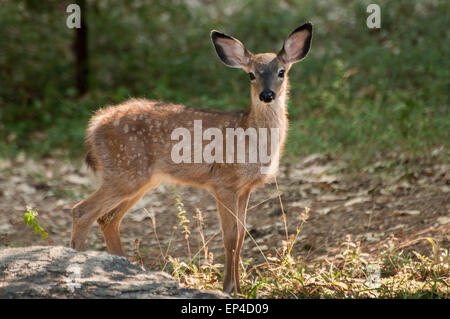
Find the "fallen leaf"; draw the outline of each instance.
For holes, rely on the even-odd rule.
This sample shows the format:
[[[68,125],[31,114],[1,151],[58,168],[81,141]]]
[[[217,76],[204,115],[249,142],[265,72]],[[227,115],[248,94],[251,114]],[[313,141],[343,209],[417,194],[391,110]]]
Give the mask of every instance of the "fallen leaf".
[[[32,194],[36,193],[36,189],[35,188],[30,186],[26,184],[20,184],[16,186],[16,191],[20,193],[28,194]]]
[[[380,241],[380,238],[385,235],[383,234],[385,233],[379,234],[377,234],[371,233],[370,232],[365,234],[365,239],[370,242],[375,242]],[[380,235],[382,236],[379,236]]]
[[[318,215],[327,215],[328,213],[337,209],[342,206],[338,205],[334,205],[336,206],[327,207],[315,210],[320,214]]]
[[[421,213],[419,210],[396,210],[392,213],[395,215],[409,215],[413,216],[418,215]]]
[[[331,194],[328,194],[320,196],[316,199],[319,201],[332,201],[345,200],[349,197],[348,196],[344,196]]]
[[[259,249],[257,246],[253,247],[251,251],[255,253],[260,252],[260,248],[263,251],[265,251],[269,249],[267,245],[259,245]]]
[[[331,208],[329,207],[325,207],[327,208],[323,208],[316,211],[321,215],[327,215],[331,210]]]
[[[289,204],[289,206],[294,207],[299,207],[303,208],[306,207],[310,207],[311,205],[311,201],[299,201],[297,202],[293,202]]]
[[[13,227],[11,224],[8,223],[0,225],[0,233],[12,233]]]
[[[303,159],[300,165],[302,166],[306,166],[310,165],[319,160],[321,160],[325,159],[325,156],[321,154],[315,153],[317,154],[312,154]]]
[[[450,186],[445,185],[440,188],[442,192],[446,193],[450,192]]]
[[[347,290],[348,288],[348,287],[345,283],[341,282],[335,282],[332,284],[338,287],[342,289],[340,290]]]
[[[367,196],[363,197],[358,197],[350,200],[345,203],[345,205],[346,207],[361,203],[367,202],[371,200],[371,197]]]
[[[333,175],[323,175],[319,177],[318,182],[323,183],[325,183],[330,184],[338,181],[339,180],[337,176]]]
[[[4,159],[0,158],[0,170],[6,169],[10,167],[11,167],[11,161],[8,159]]]
[[[80,176],[80,175],[71,174],[64,177],[65,181],[69,182],[70,183],[81,185],[90,184],[90,179],[87,177]]]

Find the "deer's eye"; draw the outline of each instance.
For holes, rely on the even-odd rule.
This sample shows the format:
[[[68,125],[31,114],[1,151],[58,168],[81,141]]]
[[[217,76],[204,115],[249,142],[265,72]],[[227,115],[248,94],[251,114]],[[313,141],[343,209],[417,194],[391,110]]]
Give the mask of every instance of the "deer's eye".
[[[248,74],[250,78],[251,81],[255,79],[255,75],[251,72],[248,73]]]
[[[278,77],[283,78],[284,78],[285,74],[285,70],[280,70],[278,74]]]

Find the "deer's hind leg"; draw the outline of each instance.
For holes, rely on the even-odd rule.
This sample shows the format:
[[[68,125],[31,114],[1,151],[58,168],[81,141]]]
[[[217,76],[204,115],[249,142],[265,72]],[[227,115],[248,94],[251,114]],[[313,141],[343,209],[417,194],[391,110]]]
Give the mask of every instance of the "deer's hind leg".
[[[141,188],[134,196],[123,201],[113,209],[107,213],[101,216],[97,219],[103,234],[107,247],[109,253],[117,255],[126,256],[126,254],[122,246],[120,236],[120,225],[122,220],[126,214],[145,194],[149,190],[155,188],[159,185],[160,181],[158,178],[152,177],[146,185]]]
[[[120,237],[120,225],[121,221],[126,214],[143,196],[145,192],[142,192],[134,197],[123,201],[111,211],[98,218],[97,221],[102,231],[107,247],[109,253],[117,255],[126,256],[126,255],[123,249]]]
[[[100,188],[72,208],[72,229],[70,246],[75,249],[80,250],[85,250],[85,243],[88,232],[95,220],[124,203],[137,196],[138,191],[129,192],[122,189],[113,187],[114,183],[103,183]]]

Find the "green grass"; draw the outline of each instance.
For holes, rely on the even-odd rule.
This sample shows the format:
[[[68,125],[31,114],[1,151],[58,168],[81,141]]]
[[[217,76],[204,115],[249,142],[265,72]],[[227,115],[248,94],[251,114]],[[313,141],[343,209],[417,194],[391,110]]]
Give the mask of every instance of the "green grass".
[[[81,157],[84,152],[83,138],[88,119],[98,107],[122,102],[131,96],[165,100],[202,108],[243,109],[249,106],[249,79],[243,71],[227,68],[218,60],[209,39],[209,29],[219,29],[240,38],[252,52],[277,51],[286,35],[295,27],[309,20],[315,25],[312,49],[306,59],[293,67],[291,73],[291,98],[289,104],[290,129],[286,156],[293,159],[303,155],[317,152],[351,160],[357,166],[361,166],[387,151],[427,154],[436,147],[448,147],[450,139],[449,93],[450,81],[448,18],[449,2],[444,0],[432,1],[388,0],[381,3],[382,25],[380,30],[370,30],[365,26],[367,1],[337,1],[330,5],[326,2],[307,0],[295,0],[284,6],[273,0],[249,1],[231,0],[195,7],[176,1],[155,1],[150,4],[139,4],[139,10],[117,3],[105,10],[93,3],[88,12],[90,39],[90,93],[82,98],[77,98],[73,80],[73,55],[70,50],[73,30],[61,27],[61,7],[51,3],[43,7],[25,5],[30,14],[24,15],[19,1],[6,3],[0,15],[0,36],[7,44],[0,54],[0,156],[14,156],[22,150],[35,157],[53,155],[56,148],[62,156]],[[231,8],[228,16],[222,14]]]

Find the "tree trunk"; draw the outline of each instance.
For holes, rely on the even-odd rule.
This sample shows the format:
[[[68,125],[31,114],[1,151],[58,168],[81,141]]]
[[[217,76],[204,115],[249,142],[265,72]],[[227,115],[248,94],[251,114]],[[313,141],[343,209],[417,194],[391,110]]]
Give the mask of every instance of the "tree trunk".
[[[87,44],[88,38],[88,30],[86,22],[86,15],[87,11],[86,0],[77,0],[76,2],[80,7],[81,11],[81,15],[80,20],[81,28],[75,28],[76,35],[75,33],[74,49],[76,58],[75,65],[76,85],[78,92],[79,96],[83,96],[87,92],[89,88],[88,77],[89,73]]]

